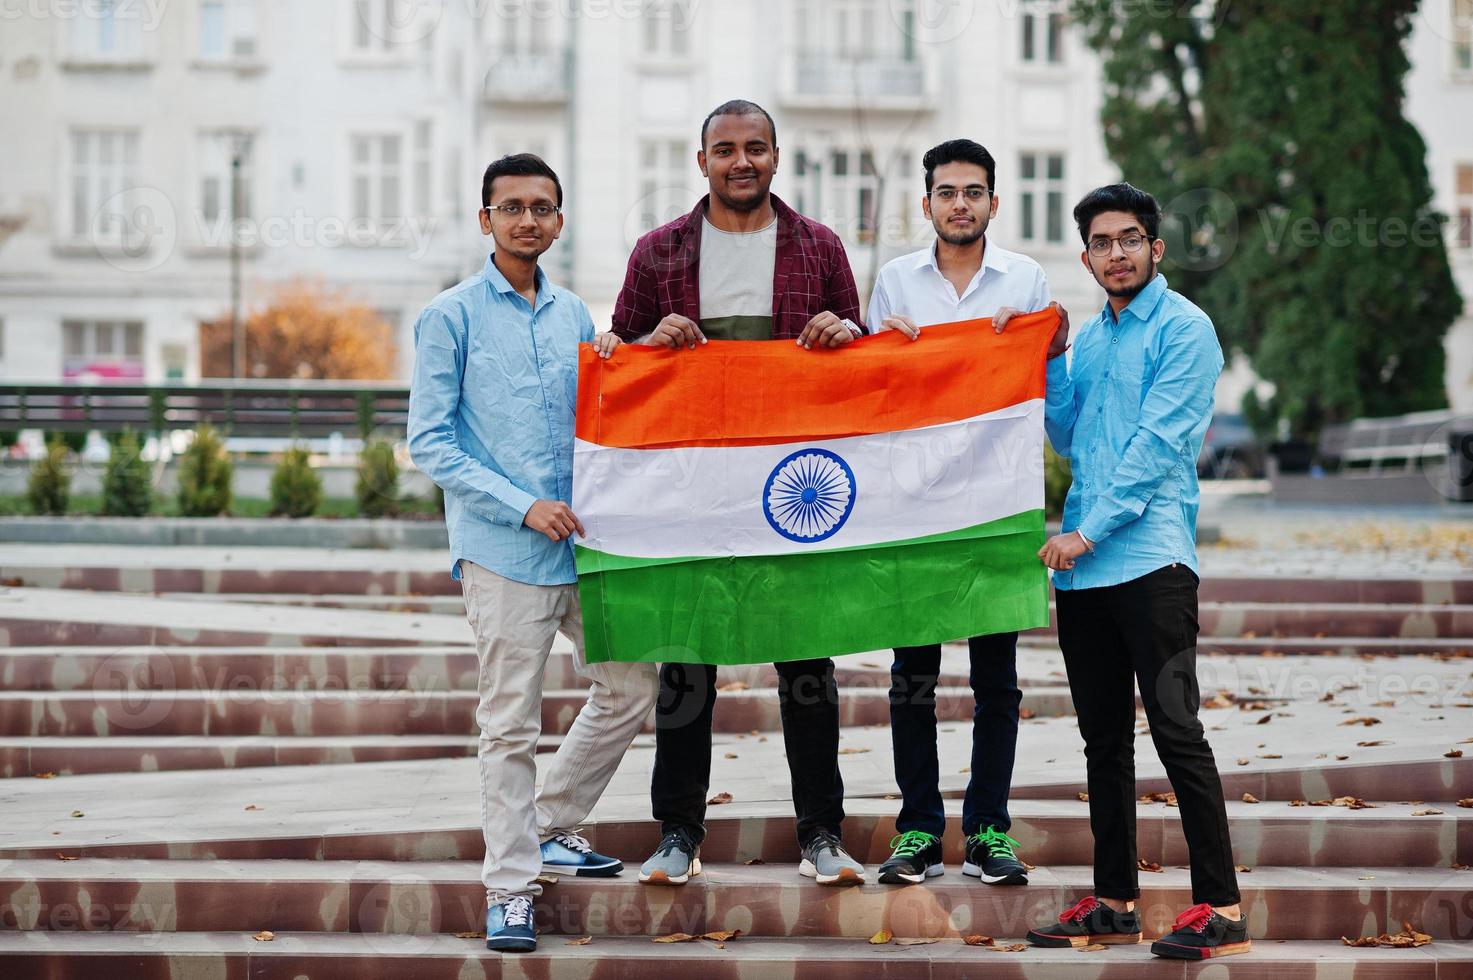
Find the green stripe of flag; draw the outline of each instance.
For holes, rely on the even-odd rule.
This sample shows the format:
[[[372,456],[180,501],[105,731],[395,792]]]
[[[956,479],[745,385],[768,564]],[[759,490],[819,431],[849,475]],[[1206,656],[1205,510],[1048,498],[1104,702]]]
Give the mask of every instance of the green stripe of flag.
[[[1047,576],[1036,554],[1044,540],[1044,511],[1035,510],[953,532],[871,546],[770,556],[656,559],[625,558],[577,548],[587,660],[745,664],[814,658],[1047,626]]]

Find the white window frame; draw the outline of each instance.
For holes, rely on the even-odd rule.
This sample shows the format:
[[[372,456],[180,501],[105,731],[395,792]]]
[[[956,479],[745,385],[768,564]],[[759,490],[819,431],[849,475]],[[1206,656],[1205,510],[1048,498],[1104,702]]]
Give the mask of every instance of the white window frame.
[[[136,363],[142,368],[145,364],[146,327],[142,320],[106,320],[69,318],[62,321],[62,375],[66,374],[69,362],[104,363]],[[75,349],[71,342],[74,338],[82,343]],[[131,345],[136,348],[133,352],[128,351]]]
[[[228,245],[230,241],[230,226],[237,220],[251,220],[258,212],[259,165],[261,158],[258,133],[246,130],[202,129],[197,131],[194,143],[194,176],[191,199],[195,228],[201,234],[209,234],[211,243]],[[240,214],[234,214],[231,190],[231,163],[237,141],[244,141],[241,170],[242,206]],[[206,181],[217,180],[215,207],[211,210],[206,193]],[[222,222],[225,234],[217,237],[214,232],[221,230]]]
[[[640,49],[646,57],[684,61],[692,58],[694,23],[687,23],[677,27],[677,6],[674,0],[645,0],[640,16]],[[697,8],[687,6],[692,12]]]
[[[652,230],[689,211],[697,197],[696,186],[701,181],[695,160],[696,142],[686,133],[647,133],[638,140],[635,195],[638,210],[634,218],[639,234]]]
[[[353,222],[367,219],[376,229],[390,230],[409,215],[412,162],[411,158],[412,134],[397,128],[355,129],[347,133],[345,144],[345,212]],[[397,151],[397,174],[390,174],[384,161],[388,141],[393,141]],[[397,181],[393,201],[388,201],[384,184],[391,176]],[[368,207],[360,208],[360,180],[367,180]],[[369,159],[365,161],[359,159],[360,140],[368,140]]]
[[[1067,191],[1069,172],[1067,151],[1060,149],[1040,149],[1021,150],[1018,155],[1017,185],[1018,237],[1018,241],[1048,247],[1064,246],[1068,239],[1068,217],[1066,213]],[[1056,223],[1056,232],[1051,234],[1050,219]],[[1056,177],[1053,166],[1056,161],[1058,165]]]
[[[897,21],[908,15],[915,24],[915,0],[798,0],[794,5],[796,47],[800,55],[819,55],[839,61],[913,61],[917,59],[916,45],[911,35],[897,27]]]
[[[1453,177],[1453,198],[1450,246],[1457,253],[1464,256],[1473,256],[1473,158],[1455,163]]]
[[[1020,64],[1040,68],[1059,68],[1067,64],[1067,47],[1066,40],[1068,20],[1063,4],[1050,0],[1030,0],[1018,8],[1018,60]]]
[[[105,65],[142,66],[148,61],[143,27],[148,8],[135,0],[89,0],[79,5],[72,18],[57,18],[64,33],[62,48],[66,53],[63,62],[76,65]]]
[[[128,219],[128,193],[142,191],[139,182],[142,131],[136,128],[100,126],[74,126],[65,131],[62,210],[64,225],[59,229],[61,241],[74,245],[90,245],[103,250],[121,250],[140,246]]]
[[[426,50],[426,36],[413,34],[414,24],[398,23],[397,13],[417,0],[339,0],[342,24],[340,35],[341,61],[351,65],[399,65],[407,63],[418,53]]]
[[[194,36],[197,60],[200,64],[225,66],[254,65],[261,63],[261,21],[263,10],[261,0],[198,0],[195,10],[195,25]],[[206,47],[206,29],[211,10],[217,10],[220,19],[221,47],[217,52]]]
[[[1450,75],[1454,80],[1468,82],[1473,81],[1473,0],[1448,0],[1448,10],[1449,63]]]

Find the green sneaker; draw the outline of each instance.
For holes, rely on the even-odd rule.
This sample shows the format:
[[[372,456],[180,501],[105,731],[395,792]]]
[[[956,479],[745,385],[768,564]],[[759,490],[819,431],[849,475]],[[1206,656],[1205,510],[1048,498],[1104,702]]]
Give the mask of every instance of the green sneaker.
[[[878,880],[885,884],[911,884],[923,882],[926,878],[938,876],[944,873],[942,858],[942,846],[940,838],[932,834],[920,831],[908,831],[894,837],[890,842],[892,856],[880,866]]]
[[[1004,833],[990,826],[968,838],[966,856],[962,871],[964,875],[978,877],[985,883],[999,885],[1026,885],[1028,880],[1026,867],[1014,852],[1019,843]]]

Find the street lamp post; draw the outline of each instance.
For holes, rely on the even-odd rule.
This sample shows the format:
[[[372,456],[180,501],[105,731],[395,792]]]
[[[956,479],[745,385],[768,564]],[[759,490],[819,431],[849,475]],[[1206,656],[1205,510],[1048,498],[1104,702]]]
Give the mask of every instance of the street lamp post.
[[[239,229],[237,224],[241,210],[242,187],[241,178],[243,146],[241,140],[233,140],[231,162],[230,247],[232,356],[232,373],[237,380],[246,377],[245,332],[241,309],[241,250]]]

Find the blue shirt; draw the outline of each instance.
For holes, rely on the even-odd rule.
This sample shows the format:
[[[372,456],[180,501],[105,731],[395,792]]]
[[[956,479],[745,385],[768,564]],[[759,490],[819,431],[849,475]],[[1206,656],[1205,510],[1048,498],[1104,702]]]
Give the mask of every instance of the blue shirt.
[[[1198,571],[1195,536],[1200,497],[1195,464],[1211,417],[1216,382],[1225,361],[1210,318],[1186,298],[1168,289],[1165,277],[1159,274],[1116,318],[1108,305],[1079,332],[1071,365],[1061,356],[1049,361],[1045,425],[1054,450],[1071,461],[1073,480],[1064,508],[1062,528],[1081,532],[1095,549],[1076,558],[1073,570],[1053,572],[1056,589],[1084,589],[1122,584],[1176,562]]]
[[[481,273],[440,294],[423,310],[414,327],[416,359],[411,388],[408,428],[409,453],[418,467],[444,491],[453,577],[459,578],[458,562],[462,557],[506,578],[533,585],[569,584],[577,581],[571,539],[558,543],[522,525],[526,513],[536,499],[570,501],[579,343],[593,340],[594,326],[586,305],[575,295],[552,284],[539,268],[535,308],[517,292],[489,258]]]

